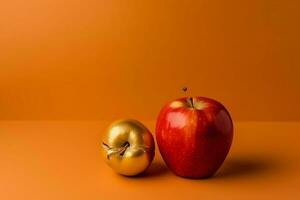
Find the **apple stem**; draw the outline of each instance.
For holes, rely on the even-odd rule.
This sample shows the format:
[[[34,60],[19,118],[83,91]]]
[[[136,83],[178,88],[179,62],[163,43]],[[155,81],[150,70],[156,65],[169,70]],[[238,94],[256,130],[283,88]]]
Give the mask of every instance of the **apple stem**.
[[[129,142],[126,142],[122,147],[118,148],[113,148],[111,147],[107,144],[103,142],[102,141],[102,146],[107,153],[107,159],[109,160],[111,155],[116,154],[120,154],[118,155],[123,156],[125,152],[130,145]]]
[[[123,147],[120,148],[120,155],[123,156],[125,152],[130,145],[129,142],[126,142]]]
[[[192,97],[188,97],[187,101],[191,108],[194,108],[194,104],[193,99]],[[184,87],[182,88],[183,92],[187,93],[188,89],[187,87]]]
[[[112,148],[110,147],[109,146],[109,145],[103,142],[102,143],[102,147],[106,150],[110,150]]]
[[[191,107],[194,108],[194,104],[193,99],[192,97],[189,97],[191,103]]]

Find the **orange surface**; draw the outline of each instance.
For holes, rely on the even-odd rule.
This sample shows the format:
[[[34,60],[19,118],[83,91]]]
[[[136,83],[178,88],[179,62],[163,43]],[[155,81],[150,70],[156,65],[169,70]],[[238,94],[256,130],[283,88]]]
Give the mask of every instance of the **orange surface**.
[[[42,0],[10,0],[1,2],[0,9],[0,119],[114,119],[128,117],[140,119],[154,119],[162,105],[167,101],[182,96],[180,89],[184,84],[191,88],[191,95],[208,96],[219,100],[225,104],[231,112],[235,120],[300,120],[300,83],[299,79],[300,69],[300,38],[299,13],[300,1],[296,0],[226,0],[192,0],[180,1],[142,0],[138,1],[122,0]]]
[[[59,122],[49,121],[1,121],[0,126],[0,155],[1,159],[0,172],[0,199],[7,200],[27,199],[34,200],[80,200],[87,199],[92,200],[107,199],[111,200],[124,199],[138,200],[163,199],[231,199],[299,199],[300,171],[299,140],[300,122],[241,122],[235,123],[235,136],[231,151],[223,166],[215,176],[209,179],[199,180],[193,180],[176,177],[168,171],[157,153],[154,163],[144,176],[129,178],[117,175],[109,168],[105,164],[100,155],[101,131],[102,133],[109,122],[97,122],[63,121]],[[154,122],[144,122],[153,132]]]

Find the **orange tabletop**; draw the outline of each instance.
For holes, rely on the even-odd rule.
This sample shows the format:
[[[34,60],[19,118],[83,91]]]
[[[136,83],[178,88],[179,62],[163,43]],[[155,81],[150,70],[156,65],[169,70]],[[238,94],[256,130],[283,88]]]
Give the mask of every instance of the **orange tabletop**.
[[[185,179],[173,175],[166,167],[157,150],[154,162],[144,175],[132,178],[117,175],[105,164],[99,150],[101,141],[101,134],[110,122],[78,121],[1,121],[0,126],[0,155],[1,159],[0,172],[0,200],[7,200],[86,200],[101,200],[128,199],[132,200],[151,199],[285,199],[299,199],[300,173],[300,122],[236,122],[233,145],[229,155],[221,168],[216,175],[208,179],[196,180]],[[154,131],[154,122],[144,121],[150,130]]]

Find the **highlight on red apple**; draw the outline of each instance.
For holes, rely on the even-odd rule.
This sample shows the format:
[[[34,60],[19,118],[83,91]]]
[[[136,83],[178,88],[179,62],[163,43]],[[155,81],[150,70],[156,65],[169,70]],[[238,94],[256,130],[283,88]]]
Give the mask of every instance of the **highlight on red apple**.
[[[219,102],[210,98],[196,96],[198,97],[185,97],[177,99],[166,104],[161,110],[158,117],[156,127],[156,137],[158,146],[163,159],[170,170],[175,174],[182,177],[191,178],[204,178],[212,176],[219,168],[221,166],[227,155],[231,146],[233,137],[233,123],[229,113],[225,107]],[[186,91],[187,87],[182,90]]]

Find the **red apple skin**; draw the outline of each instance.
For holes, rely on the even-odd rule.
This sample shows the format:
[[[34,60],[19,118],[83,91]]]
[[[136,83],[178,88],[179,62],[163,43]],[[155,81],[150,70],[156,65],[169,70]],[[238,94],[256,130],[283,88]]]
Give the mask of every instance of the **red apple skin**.
[[[189,107],[188,98],[184,97],[171,102],[164,106],[159,114],[156,126],[156,138],[160,152],[168,168],[175,174],[182,177],[191,178],[204,178],[212,176],[218,169],[226,158],[232,143],[233,135],[233,123],[228,111],[226,109],[222,104],[212,99],[204,97],[194,97],[193,101],[197,108]]]

